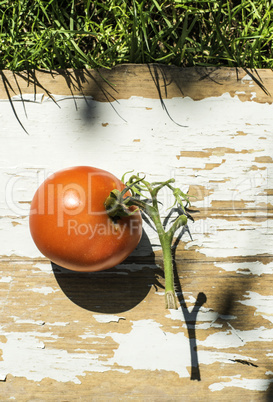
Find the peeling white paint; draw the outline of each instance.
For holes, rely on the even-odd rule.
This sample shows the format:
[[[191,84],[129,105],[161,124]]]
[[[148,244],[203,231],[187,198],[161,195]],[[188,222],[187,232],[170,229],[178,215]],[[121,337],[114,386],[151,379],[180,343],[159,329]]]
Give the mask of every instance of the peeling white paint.
[[[86,110],[86,99],[77,97],[78,112],[75,110],[74,99],[61,96],[60,109],[49,99],[41,103],[27,103],[28,120],[26,119],[20,101],[15,104],[19,116],[30,133],[29,137],[23,134],[19,128],[8,101],[1,101],[3,112],[2,132],[6,134],[2,140],[0,184],[7,192],[0,197],[1,228],[5,233],[1,244],[2,254],[8,256],[15,255],[35,258],[42,257],[31,239],[28,228],[28,217],[29,203],[37,187],[50,173],[69,165],[90,164],[111,171],[119,177],[130,168],[145,173],[150,180],[159,180],[175,176],[178,186],[185,188],[190,185],[207,187],[213,192],[200,201],[192,200],[197,209],[211,207],[211,202],[229,200],[238,201],[243,200],[249,208],[254,208],[254,215],[267,217],[270,212],[259,206],[269,198],[264,192],[266,188],[272,188],[272,164],[261,164],[266,170],[260,170],[256,157],[272,156],[272,148],[269,139],[259,139],[265,128],[272,127],[272,105],[253,102],[242,102],[237,98],[224,93],[221,97],[213,97],[197,101],[187,98],[176,98],[164,101],[172,119],[188,127],[178,127],[163,111],[159,100],[136,97],[111,104],[126,121],[122,120],[109,103],[100,103],[88,98],[90,109]],[[205,255],[226,257],[267,252],[272,242],[272,233],[266,220],[253,223],[247,219],[247,211],[241,216],[234,203],[234,213],[238,219],[238,226],[234,229],[234,223],[225,220],[206,218],[189,225],[194,240],[192,242],[187,234],[183,237],[188,247],[197,245]],[[156,235],[150,229],[151,239],[155,250],[159,248]],[[168,194],[163,192],[162,196],[167,205],[171,204]],[[191,150],[192,156],[178,156],[185,150]],[[211,170],[206,170],[206,164],[220,163]],[[237,131],[247,132],[247,143],[244,136],[235,135]],[[195,152],[203,152],[205,157],[195,157]],[[18,224],[12,225],[10,216],[14,216]],[[141,158],[132,158],[136,153],[141,154]],[[244,234],[235,229],[247,229]],[[109,126],[103,127],[101,122],[107,122]],[[257,170],[251,171],[252,165],[257,166]],[[247,75],[242,81],[249,82]],[[101,158],[102,145],[104,158]],[[51,119],[46,118],[50,113]],[[224,177],[227,181],[221,182]]]
[[[234,328],[230,325],[231,329],[224,331],[220,331],[216,333],[210,335],[203,341],[198,341],[198,345],[205,347],[221,349],[225,349],[232,348],[241,347],[245,345],[249,342],[271,342],[273,335],[273,329],[269,329],[262,326],[262,327],[246,331],[242,331]]]
[[[34,264],[34,268],[36,268],[43,272],[44,273],[52,274],[52,268],[51,263],[46,262],[44,263],[36,263]]]
[[[199,348],[198,349],[198,358],[200,363],[208,365],[211,364],[218,362],[225,364],[237,364],[233,362],[236,360],[255,361],[256,363],[256,359],[252,359],[251,357],[244,355],[219,351],[211,350],[203,350]]]
[[[260,276],[265,274],[269,274],[269,275],[273,274],[273,263],[271,262],[264,264],[263,263],[259,261],[254,261],[256,262],[240,262],[232,263],[226,262],[222,263],[218,262],[213,264],[218,268],[220,268],[226,271],[233,272],[233,271],[240,274],[247,275],[251,275],[249,274]]]
[[[241,375],[234,375],[236,376],[226,377],[220,377],[224,379],[231,380],[229,381],[224,381],[216,383],[210,385],[209,388],[212,392],[216,391],[220,391],[227,387],[237,387],[254,391],[266,391],[270,385],[273,381],[273,378],[272,380],[264,379],[255,379],[241,378]]]
[[[9,374],[18,377],[23,377],[29,380],[40,381],[44,378],[48,377],[57,381],[66,382],[71,381],[77,384],[81,383],[79,376],[86,376],[86,372],[103,372],[112,369],[107,363],[99,360],[99,355],[92,353],[84,352],[76,353],[69,353],[68,351],[53,348],[45,347],[44,343],[37,338],[42,336],[44,340],[51,333],[19,332],[8,333],[1,330],[1,335],[5,335],[7,342],[0,342],[0,347],[2,350],[2,360],[0,360],[0,378],[4,378]]]
[[[237,228],[234,226],[234,222],[229,222],[218,218],[212,221],[208,218],[197,222],[197,225],[194,224],[190,226],[192,236],[194,240],[187,243],[186,248],[188,249],[193,246],[197,246],[201,249],[199,251],[208,257],[221,258],[225,258],[239,256],[253,256],[261,254],[266,254],[271,249],[272,241],[270,230],[267,226],[268,222],[260,223],[255,223],[255,227],[249,223],[246,219],[239,220]]]
[[[42,326],[45,324],[45,321],[40,320],[26,319],[21,319],[18,317],[13,317],[15,316],[11,317],[12,318],[13,318],[16,324],[31,324],[35,325]]]
[[[174,371],[181,377],[189,377],[189,372],[191,365],[191,357],[190,353],[189,340],[182,331],[178,333],[172,333],[163,331],[160,324],[152,320],[140,320],[132,323],[132,328],[131,332],[127,334],[117,333],[108,333],[119,346],[114,353],[114,357],[107,362],[116,365],[127,367],[128,366],[134,369],[151,370],[159,370]],[[215,343],[210,351],[198,349],[198,355],[199,363],[208,365],[217,362],[223,362],[231,365],[233,359],[246,359],[251,360],[251,358],[237,354],[213,351],[221,347]]]
[[[114,315],[108,314],[104,314],[106,315],[93,315],[93,316],[97,322],[102,323],[119,322],[121,320],[125,320],[125,317],[122,317]]]
[[[239,101],[239,97],[246,94],[240,90],[233,99],[229,94],[196,102],[189,98],[178,98],[164,101],[172,119],[186,127],[179,127],[162,111],[161,101],[136,97],[111,104],[97,102],[87,97],[90,107],[86,109],[86,99],[77,96],[78,111],[75,110],[74,101],[71,97],[53,96],[61,104],[59,109],[47,96],[25,96],[28,119],[25,117],[21,102],[14,103],[18,115],[30,135],[26,136],[20,128],[7,101],[1,101],[1,152],[0,187],[5,190],[0,194],[1,238],[1,254],[6,257],[43,258],[31,239],[28,226],[28,214],[30,202],[37,187],[51,173],[65,167],[75,165],[93,165],[111,171],[118,177],[130,169],[146,174],[148,179],[156,181],[174,177],[178,186],[186,190],[190,185],[196,189],[201,200],[192,200],[193,205],[202,210],[205,217],[189,224],[193,241],[187,233],[183,238],[187,250],[197,245],[203,256],[224,258],[260,255],[271,252],[273,241],[273,231],[268,218],[272,218],[272,210],[266,205],[273,200],[266,190],[273,187],[272,141],[269,134],[272,130],[273,105]],[[80,377],[93,372],[106,372],[113,369],[127,374],[133,369],[170,371],[188,379],[191,360],[187,327],[181,308],[167,313],[166,317],[173,321],[175,333],[163,331],[161,324],[148,319],[131,322],[132,327],[129,333],[109,332],[96,334],[90,325],[83,328],[75,342],[99,344],[109,337],[115,342],[114,356],[109,359],[93,351],[78,349],[72,352],[54,347],[59,337],[54,332],[42,332],[47,329],[65,332],[69,322],[51,322],[15,317],[19,329],[35,324],[36,332],[7,332],[2,328],[0,333],[8,342],[0,342],[3,354],[0,363],[0,380],[4,381],[8,374],[38,381],[48,377],[57,381],[80,383]],[[251,342],[273,342],[273,329],[262,327],[240,332],[231,321],[236,316],[221,316],[218,312],[202,307],[196,318],[196,329],[202,331],[212,328],[219,330],[197,341],[199,363],[207,365],[217,362],[232,365],[234,358],[255,361],[251,355],[229,353],[228,348],[241,347]],[[272,275],[273,263],[251,262],[215,262],[215,268],[244,275]],[[234,376],[221,378],[209,387],[212,392],[231,386],[255,390],[266,390],[272,380],[250,379]],[[272,296],[263,296],[254,292],[247,292],[241,303],[272,323]],[[36,275],[52,274],[51,264],[45,259],[34,263],[32,271]],[[151,243],[151,248],[147,246],[147,254],[160,248],[156,233],[145,223],[145,228]],[[99,325],[118,321],[125,318],[117,315],[92,315]],[[211,210],[215,202],[229,202],[226,215],[221,217]],[[47,286],[26,289],[47,296],[60,290]],[[166,208],[173,203],[167,191],[160,196]],[[190,314],[196,299],[189,293],[186,297]],[[0,279],[0,283],[11,283],[13,276],[11,272]],[[253,85],[252,77],[246,76],[241,81],[249,86]],[[138,264],[130,264],[126,269],[133,271],[139,269]],[[197,189],[203,185],[208,191],[206,197]],[[255,99],[257,93],[251,92],[251,100]],[[272,357],[270,349],[266,356]],[[239,131],[246,135],[236,135]],[[237,207],[240,202],[244,208]],[[231,215],[235,220],[228,220]]]
[[[98,343],[99,338],[100,339],[104,339],[106,335],[103,333],[99,334],[95,334],[95,332],[90,330],[86,330],[82,335],[79,335],[79,338],[84,339],[92,339],[92,343]]]
[[[84,375],[88,372],[103,372],[114,369],[123,372],[128,372],[128,368],[146,370],[163,370],[176,372],[181,377],[189,377],[191,362],[189,340],[183,331],[175,333],[163,331],[160,324],[152,320],[142,320],[133,322],[131,331],[127,333],[110,332],[102,334],[95,334],[90,331],[80,337],[84,339],[90,339],[93,345],[110,336],[118,345],[114,352],[114,356],[108,359],[101,355],[80,350],[72,353],[67,351],[45,346],[45,342],[50,343],[50,339],[57,339],[54,334],[47,332],[7,332],[1,329],[1,335],[5,336],[6,342],[0,342],[2,352],[2,361],[0,361],[0,376],[4,378],[8,374],[22,377],[39,382],[43,378],[48,377],[58,381],[80,383],[79,377]],[[235,359],[254,360],[247,356],[231,353],[223,353],[222,349],[228,347],[226,342],[231,343],[233,348],[238,344],[238,340],[234,334],[230,338],[230,332],[223,332],[219,342],[219,336],[209,336],[205,342],[198,342],[198,353],[199,363],[207,365],[217,362],[231,364]],[[248,333],[248,341],[256,341],[255,337],[251,331],[242,331],[240,337]],[[201,346],[210,346],[211,350],[203,350]],[[272,337],[272,333],[266,333]]]
[[[250,75],[246,74],[241,80],[241,82],[245,84],[245,81],[253,82],[253,80]]]
[[[59,326],[64,327],[70,325],[70,322],[59,322],[57,321],[52,323],[50,322],[46,322],[46,326],[47,325],[50,327],[55,326]]]
[[[12,282],[12,277],[10,276],[2,276],[4,277],[0,278],[0,282],[3,283],[8,283]]]
[[[220,315],[216,312],[208,308],[201,307],[198,313],[198,321],[215,321],[218,317]],[[184,316],[181,307],[177,307],[179,308],[175,310],[168,310],[168,312],[166,315],[167,318],[172,318],[170,319],[175,320],[184,321]],[[194,306],[190,306],[189,305],[188,310],[190,314],[194,307]]]
[[[225,320],[231,320],[236,319],[236,317],[232,315],[221,315],[217,312],[203,306],[199,309],[196,319],[197,322],[206,322],[210,323],[210,325],[214,323],[218,318],[221,318]],[[171,318],[173,320],[178,320],[184,322],[184,315],[180,306],[178,309],[174,310],[169,310],[167,314],[166,315],[167,318]],[[189,306],[187,309],[190,314],[195,306]],[[195,304],[196,299],[194,298],[193,299]]]
[[[244,294],[245,300],[239,300],[238,302],[242,304],[247,306],[251,306],[255,308],[255,315],[261,315],[264,319],[269,320],[272,324],[273,322],[273,308],[272,310],[273,302],[273,295],[261,295],[256,292],[251,291],[247,291],[245,296]]]
[[[31,288],[30,290],[36,293],[40,293],[46,295],[60,291],[60,289],[53,289],[52,287],[44,286],[45,287],[35,288]]]
[[[130,334],[114,333],[107,334],[112,337],[114,341],[118,343],[119,347],[114,351],[114,357],[110,360],[111,364],[118,364],[119,366],[130,367],[134,369],[157,370],[161,370],[174,371],[178,373],[180,377],[189,377],[188,370],[191,364],[188,338],[182,332],[177,334],[163,332],[160,324],[151,320],[141,320],[134,322]]]

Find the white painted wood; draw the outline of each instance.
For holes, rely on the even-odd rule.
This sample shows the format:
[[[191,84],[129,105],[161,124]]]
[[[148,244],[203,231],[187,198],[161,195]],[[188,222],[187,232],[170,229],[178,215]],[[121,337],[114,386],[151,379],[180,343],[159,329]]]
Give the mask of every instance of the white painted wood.
[[[30,95],[25,96],[25,105],[17,98],[13,99],[16,111],[28,134],[23,131],[15,117],[8,100],[0,100],[0,183],[2,190],[0,197],[1,287],[0,295],[2,316],[0,320],[0,379],[5,382],[0,385],[6,399],[19,396],[15,378],[19,378],[27,384],[40,384],[43,389],[49,378],[52,383],[68,383],[71,390],[87,401],[85,391],[95,372],[97,381],[105,381],[104,373],[122,376],[122,389],[130,393],[130,383],[135,384],[133,378],[142,378],[144,386],[150,382],[144,376],[150,377],[152,398],[166,400],[175,396],[167,393],[168,378],[173,385],[183,379],[197,395],[204,395],[207,400],[223,400],[229,389],[235,394],[246,391],[255,398],[268,391],[273,381],[273,330],[272,289],[268,284],[272,280],[273,266],[272,249],[273,241],[272,218],[273,154],[271,133],[273,126],[273,105],[251,101],[244,102],[226,93],[219,97],[211,97],[198,101],[185,97],[164,100],[168,114],[163,109],[160,100],[136,97],[111,103],[102,103],[89,98],[54,95],[57,105],[44,94],[35,100]],[[183,237],[183,249],[179,254],[179,261],[186,257],[195,271],[180,271],[182,286],[186,282],[184,295],[190,314],[204,283],[209,283],[204,265],[209,265],[216,281],[209,286],[212,295],[221,277],[222,283],[219,295],[212,296],[199,311],[196,324],[199,366],[206,385],[202,392],[199,382],[190,382],[191,355],[185,318],[181,309],[166,312],[163,307],[163,291],[152,288],[148,297],[130,311],[113,314],[100,314],[77,307],[65,296],[54,278],[50,264],[35,247],[28,230],[28,213],[31,200],[37,187],[49,174],[66,167],[75,165],[91,165],[110,171],[120,178],[124,172],[131,170],[142,173],[152,180],[175,178],[179,186],[197,195],[197,200],[193,199],[193,206],[200,210],[195,223],[190,223],[191,238],[187,233]],[[248,285],[242,287],[240,298],[235,300],[236,305],[246,309],[244,315],[250,314],[253,324],[240,327],[235,314],[225,315],[215,309],[217,297],[222,298],[222,290],[231,286],[231,275],[248,280]],[[159,243],[153,231],[144,225],[155,253],[160,253]],[[163,191],[162,200],[166,209],[172,202],[170,195]],[[138,387],[136,397],[145,397],[145,388]],[[28,302],[26,311],[19,305],[27,296]],[[109,385],[110,395],[116,397],[114,385]],[[6,387],[10,380],[14,385],[14,393]],[[179,400],[187,394],[175,389]],[[262,357],[257,349],[266,344]],[[241,360],[257,366],[242,366]],[[134,270],[133,263],[122,268]],[[225,367],[217,376],[218,367]],[[137,255],[146,255],[140,249]],[[166,389],[160,382],[166,381]]]

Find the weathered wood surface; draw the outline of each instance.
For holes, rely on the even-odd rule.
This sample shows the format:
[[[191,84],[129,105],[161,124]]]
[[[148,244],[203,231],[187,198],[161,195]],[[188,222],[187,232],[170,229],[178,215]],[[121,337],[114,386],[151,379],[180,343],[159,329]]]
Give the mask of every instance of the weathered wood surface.
[[[6,84],[16,112],[28,135],[21,128],[10,105],[4,85],[0,86],[1,167],[0,175],[1,191],[0,328],[0,400],[38,401],[161,400],[217,401],[246,399],[252,401],[272,400],[273,376],[273,281],[272,180],[273,166],[272,129],[273,125],[272,98],[264,93],[245,72],[231,69],[188,70],[163,68],[164,72],[155,81],[155,66],[122,66],[106,73],[114,87],[106,103],[104,91],[92,88],[93,78],[73,87],[73,97],[62,75],[36,73],[44,91],[36,85],[36,99],[33,86],[23,86],[24,80],[15,82],[11,72],[5,72]],[[143,238],[137,250],[121,265],[105,272],[94,274],[73,273],[54,266],[38,252],[30,236],[28,226],[28,209],[35,190],[48,174],[66,166],[91,164],[110,171],[119,176],[132,169],[156,180],[175,177],[178,184],[195,196],[193,206],[200,211],[195,214],[195,222],[189,225],[190,234],[184,233],[176,249],[176,266],[182,290],[181,308],[176,311],[165,311],[160,247],[154,232],[146,224]],[[268,92],[273,92],[272,71],[258,71]],[[162,199],[166,207],[171,204],[170,194],[163,192]],[[52,94],[57,104],[49,97],[46,90]],[[178,83],[183,81],[183,94]],[[97,78],[96,72],[87,73]],[[26,102],[22,103],[18,92]]]
[[[267,69],[251,70],[240,68],[217,68],[213,67],[201,68],[181,68],[174,66],[167,66],[158,64],[138,65],[125,64],[117,66],[112,69],[84,70],[73,70],[33,71],[16,73],[8,71],[2,71],[2,85],[0,85],[0,99],[7,99],[11,96],[25,94],[48,95],[47,90],[52,94],[83,96],[91,96],[94,100],[110,102],[119,99],[128,99],[132,96],[137,96],[155,99],[161,98],[166,99],[171,99],[175,97],[189,97],[194,100],[200,100],[209,97],[219,96],[228,92],[232,97],[236,96],[243,101],[252,101],[272,103],[272,94],[270,90],[273,86],[273,72]]]

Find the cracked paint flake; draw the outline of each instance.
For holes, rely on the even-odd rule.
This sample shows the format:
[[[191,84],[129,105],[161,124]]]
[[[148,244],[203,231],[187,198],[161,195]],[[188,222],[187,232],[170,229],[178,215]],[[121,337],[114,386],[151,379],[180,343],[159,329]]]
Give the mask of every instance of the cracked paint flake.
[[[32,288],[30,289],[32,292],[39,293],[46,295],[60,291],[60,289],[53,289],[52,287],[44,286],[43,287],[37,288]]]
[[[260,315],[265,319],[273,323],[273,313],[272,309],[273,299],[273,295],[262,295],[256,292],[251,291],[247,291],[245,295],[244,294],[245,300],[239,300],[238,302],[242,304],[247,306],[251,306],[255,308],[255,315]]]
[[[8,283],[12,282],[12,277],[10,276],[4,276],[0,278],[0,282],[3,283]]]
[[[46,322],[41,320],[25,319],[21,319],[18,317],[12,316],[14,317],[10,316],[15,320],[13,321],[17,324],[30,324],[34,325],[43,326],[45,323]]]
[[[106,314],[102,315],[93,315],[93,316],[97,322],[101,323],[105,323],[116,322],[118,323],[121,320],[125,320],[125,318],[123,317],[118,316],[109,314]]]
[[[224,379],[231,380],[229,381],[225,381],[214,383],[209,386],[209,388],[212,392],[219,391],[220,391],[227,387],[237,387],[254,391],[254,390],[259,391],[266,391],[269,387],[272,382],[273,384],[273,379],[255,379],[241,378],[241,375],[234,375],[236,376],[226,377],[220,377]]]
[[[38,269],[44,273],[52,274],[52,268],[51,263],[50,263],[46,261],[42,263],[35,263],[33,267]],[[37,270],[33,270],[34,273]]]
[[[259,261],[250,261],[248,262],[238,262],[234,263],[226,262],[221,263],[221,262],[214,263],[215,266],[229,272],[234,272],[232,271],[245,275],[254,275],[259,276],[263,275],[268,274],[268,275],[273,274],[273,262],[263,263]]]
[[[269,329],[262,326],[263,327],[245,331],[232,328],[228,330],[224,331],[220,331],[216,333],[210,335],[203,341],[198,341],[198,345],[205,347],[221,349],[225,349],[232,348],[241,347],[245,345],[250,342],[271,342],[273,335],[273,329]]]

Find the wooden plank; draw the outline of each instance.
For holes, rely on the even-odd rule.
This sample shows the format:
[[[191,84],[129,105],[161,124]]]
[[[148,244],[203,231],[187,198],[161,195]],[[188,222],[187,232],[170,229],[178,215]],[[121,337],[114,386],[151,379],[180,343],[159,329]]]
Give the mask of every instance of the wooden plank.
[[[14,73],[9,71],[2,71],[2,81],[0,87],[0,99],[6,99],[10,96],[25,94],[48,95],[48,93],[57,95],[92,96],[94,100],[106,102],[122,99],[128,99],[132,96],[137,96],[155,99],[171,99],[175,97],[189,97],[195,100],[200,100],[209,97],[217,97],[228,92],[232,97],[236,96],[242,101],[254,100],[255,102],[272,103],[272,94],[270,90],[273,86],[273,72],[267,69],[249,70],[238,68],[200,68],[196,67],[182,68],[157,64],[141,65],[126,64],[117,66],[112,69],[84,70],[39,71]]]
[[[211,401],[244,399],[253,401],[272,400],[273,369],[272,328],[272,277],[273,271],[272,236],[272,179],[273,157],[271,133],[273,121],[271,96],[265,94],[243,70],[230,69],[182,69],[157,66],[128,66],[102,71],[114,87],[104,82],[98,72],[35,73],[37,98],[33,98],[34,86],[17,75],[25,105],[15,96],[19,91],[12,72],[3,72],[14,90],[13,104],[18,117],[29,135],[22,130],[12,110],[4,87],[0,86],[1,116],[0,184],[3,191],[0,199],[1,243],[0,268],[0,391],[2,400],[51,400],[54,388],[54,400],[84,401],[117,400],[167,400]],[[181,237],[175,252],[176,280],[181,306],[177,311],[165,310],[161,250],[155,232],[147,225],[140,245],[124,263],[108,271],[91,274],[74,273],[55,266],[40,254],[31,239],[28,227],[28,213],[31,200],[38,185],[51,173],[65,166],[92,165],[111,171],[118,176],[131,169],[144,174],[151,180],[162,180],[173,176],[179,186],[191,195],[195,221]],[[261,77],[268,92],[272,93],[272,71],[260,70],[254,77]],[[172,203],[169,192],[161,192],[163,217]],[[73,97],[66,82],[77,82],[72,89]],[[55,104],[44,89],[54,96]]]

